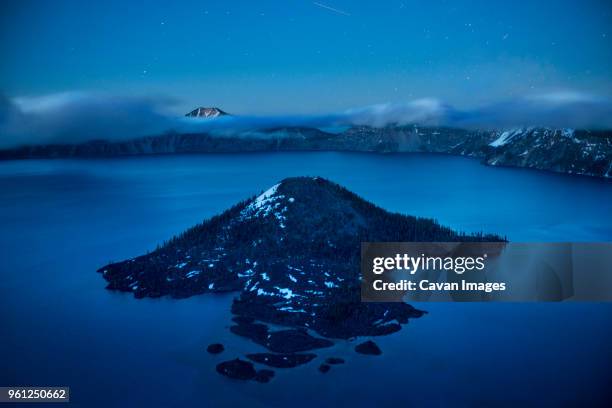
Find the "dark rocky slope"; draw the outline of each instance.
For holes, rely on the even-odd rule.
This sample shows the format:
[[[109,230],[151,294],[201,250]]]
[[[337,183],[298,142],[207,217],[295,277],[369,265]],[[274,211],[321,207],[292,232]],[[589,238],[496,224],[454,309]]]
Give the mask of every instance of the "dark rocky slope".
[[[490,143],[483,151],[484,160],[486,164],[533,168],[564,173],[612,178],[612,132],[565,129],[531,128],[522,128],[496,133],[497,138]]]

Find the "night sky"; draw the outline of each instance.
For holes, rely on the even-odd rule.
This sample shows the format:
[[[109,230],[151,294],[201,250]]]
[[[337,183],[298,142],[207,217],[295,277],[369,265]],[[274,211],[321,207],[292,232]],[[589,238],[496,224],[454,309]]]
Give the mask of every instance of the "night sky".
[[[184,111],[198,105],[218,106],[230,112],[256,114],[317,113],[386,102],[401,102],[430,96],[463,108],[521,96],[555,92],[569,92],[607,97],[612,96],[612,2],[606,0],[564,1],[348,1],[344,0],[306,1],[150,1],[146,2],[61,0],[36,1],[16,0],[0,4],[0,93],[10,98],[78,91],[134,96],[163,95],[178,100],[177,111]]]

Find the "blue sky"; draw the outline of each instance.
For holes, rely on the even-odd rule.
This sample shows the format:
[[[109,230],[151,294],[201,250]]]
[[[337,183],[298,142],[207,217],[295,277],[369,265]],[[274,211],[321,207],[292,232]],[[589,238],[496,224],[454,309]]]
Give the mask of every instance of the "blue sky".
[[[141,97],[162,95],[176,100],[175,110],[184,111],[199,105],[215,105],[233,113],[254,114],[312,113],[328,112],[378,103],[401,102],[430,96],[464,109],[501,100],[552,92],[573,92],[610,97],[612,93],[612,3],[605,0],[565,1],[346,1],[342,0],[308,1],[151,1],[147,2],[50,0],[32,1],[2,1],[0,16],[0,92],[10,98],[77,91]]]

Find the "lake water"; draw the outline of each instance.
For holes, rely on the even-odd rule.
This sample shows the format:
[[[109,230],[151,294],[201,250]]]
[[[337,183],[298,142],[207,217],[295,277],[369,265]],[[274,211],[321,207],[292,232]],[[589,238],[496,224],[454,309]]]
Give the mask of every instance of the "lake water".
[[[318,361],[290,370],[277,370],[272,383],[236,382],[216,374],[214,364],[261,348],[228,333],[232,295],[204,295],[182,300],[133,298],[129,295],[109,292],[96,269],[109,262],[139,255],[177,233],[290,176],[307,175],[327,177],[388,210],[438,219],[441,223],[463,231],[483,231],[504,234],[514,241],[612,241],[612,182],[519,169],[485,167],[471,159],[438,155],[381,155],[338,153],[272,153],[268,154],[167,156],[96,160],[52,160],[0,162],[0,385],[70,385],[73,405],[82,406],[261,406],[461,406],[578,405],[600,404],[609,388],[609,364],[612,360],[612,304],[471,304],[429,303],[416,305],[430,314],[411,322],[400,333],[376,339],[385,354],[378,358],[353,353],[354,342],[343,342],[318,354],[346,357],[347,363],[324,375],[317,372]],[[220,340],[227,348],[219,357],[205,352],[207,344]]]

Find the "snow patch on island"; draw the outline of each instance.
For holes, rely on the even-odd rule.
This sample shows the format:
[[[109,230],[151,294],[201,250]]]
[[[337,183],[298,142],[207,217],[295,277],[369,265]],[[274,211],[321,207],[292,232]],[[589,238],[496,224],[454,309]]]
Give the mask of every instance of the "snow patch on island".
[[[277,194],[277,190],[280,185],[280,183],[270,188],[256,198],[242,210],[240,220],[242,221],[259,217],[266,217],[271,214],[278,220],[280,228],[285,228],[286,217],[283,215],[287,210],[286,206],[281,206],[281,200],[285,198],[285,196],[281,194]]]

